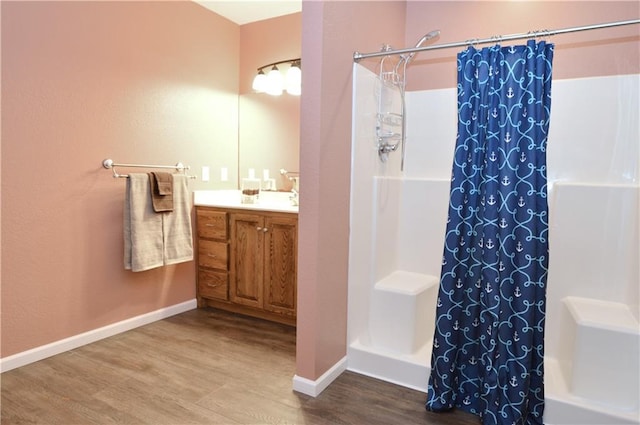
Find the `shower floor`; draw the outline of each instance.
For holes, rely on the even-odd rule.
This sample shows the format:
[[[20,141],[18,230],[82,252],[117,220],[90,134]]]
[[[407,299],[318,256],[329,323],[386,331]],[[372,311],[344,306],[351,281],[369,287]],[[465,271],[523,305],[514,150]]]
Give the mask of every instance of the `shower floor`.
[[[427,341],[418,351],[411,354],[399,354],[390,350],[373,346],[367,338],[362,338],[352,343],[348,348],[348,370],[420,391],[425,392],[430,370],[428,365],[432,349],[432,340]]]
[[[619,410],[614,413],[605,406],[599,406],[590,400],[575,396],[569,390],[564,378],[558,361],[553,358],[545,357],[545,425],[574,425],[595,424],[636,425],[640,424],[640,418],[637,411],[626,411]],[[348,370],[426,393],[430,369],[428,365],[431,354],[431,341],[423,346],[419,351],[411,355],[398,355],[387,350],[373,347],[366,341],[357,340],[350,345],[348,355],[349,361]]]

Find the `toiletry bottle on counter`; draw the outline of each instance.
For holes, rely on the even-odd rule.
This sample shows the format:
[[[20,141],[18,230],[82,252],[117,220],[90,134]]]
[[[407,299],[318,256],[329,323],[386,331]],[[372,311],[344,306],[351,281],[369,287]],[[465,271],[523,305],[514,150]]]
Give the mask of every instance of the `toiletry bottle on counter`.
[[[262,180],[250,177],[248,178],[243,178],[241,184],[241,202],[249,204],[256,203],[258,202],[261,185],[261,181]]]

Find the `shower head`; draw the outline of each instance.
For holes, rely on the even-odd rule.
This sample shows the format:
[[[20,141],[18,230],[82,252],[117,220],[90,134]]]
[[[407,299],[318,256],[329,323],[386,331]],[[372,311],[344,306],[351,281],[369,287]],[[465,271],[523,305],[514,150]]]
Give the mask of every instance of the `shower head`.
[[[418,42],[415,47],[417,48],[421,46],[424,42],[440,35],[440,30],[434,30],[424,35]]]
[[[440,35],[440,30],[435,30],[426,34],[419,40],[415,46],[415,48],[417,48],[421,47],[423,43]],[[406,60],[407,62],[409,61],[415,56],[416,52],[413,52],[408,55]]]

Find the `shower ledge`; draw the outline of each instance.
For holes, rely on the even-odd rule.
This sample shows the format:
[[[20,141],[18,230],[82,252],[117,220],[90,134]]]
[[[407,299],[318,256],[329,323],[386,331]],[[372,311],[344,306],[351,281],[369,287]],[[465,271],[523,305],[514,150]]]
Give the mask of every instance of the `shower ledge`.
[[[566,327],[561,347],[556,358],[545,357],[545,397],[547,401],[545,409],[545,417],[550,425],[561,424],[640,424],[639,394],[637,378],[640,372],[638,363],[640,344],[640,329],[637,321],[627,305],[621,303],[570,296],[563,300],[567,314],[563,322]]]

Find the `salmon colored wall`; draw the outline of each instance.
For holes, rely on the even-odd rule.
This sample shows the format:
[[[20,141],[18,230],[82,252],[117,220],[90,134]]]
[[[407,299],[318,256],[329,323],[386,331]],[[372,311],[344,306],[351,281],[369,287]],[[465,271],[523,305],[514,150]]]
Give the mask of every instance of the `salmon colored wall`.
[[[379,50],[381,39],[398,45],[403,38],[404,2],[378,2],[311,1],[303,3],[303,31],[302,35],[303,83],[301,122],[301,181],[299,227],[297,353],[296,375],[313,381],[346,355],[347,287],[351,142],[352,55],[357,48]]]
[[[237,110],[239,63],[239,27],[192,2],[2,2],[2,289],[2,357],[195,298],[195,274],[193,262],[136,273],[123,270],[122,216],[125,180],[111,178],[111,171],[101,168],[102,159],[110,157],[117,162],[173,164],[179,160],[192,166],[197,175],[201,165],[227,165],[235,177],[237,156]],[[210,187],[200,181],[192,181],[191,189]]]
[[[441,44],[502,35],[515,34],[547,29],[551,30],[609,22],[638,19],[640,15],[640,2],[634,1],[510,1],[408,1],[407,6],[406,33],[406,47],[412,46],[426,33],[435,29],[441,29],[440,37],[431,44]],[[640,24],[623,27],[558,35],[546,39],[556,44],[553,74],[554,79],[561,79],[636,73],[640,72]],[[407,90],[415,90],[456,87],[456,54],[465,48],[453,48],[418,53],[407,72]],[[526,42],[522,41],[504,42],[510,44]]]
[[[3,251],[1,242],[3,238],[2,237],[2,202],[1,189],[0,192],[0,357],[2,357],[1,351],[2,349],[1,333],[2,329],[2,316],[3,318],[2,309],[2,263]],[[2,109],[1,94],[0,96],[0,187],[2,187],[2,142],[1,144],[2,136]],[[0,93],[2,93],[2,64],[1,45],[0,48]],[[2,8],[0,4],[0,35],[2,30]],[[1,35],[0,37],[0,45],[1,43]]]
[[[303,73],[301,168],[302,173],[300,217],[297,375],[315,381],[346,354],[346,312],[350,166],[352,52],[376,52],[384,42],[397,46],[412,46],[425,32],[439,28],[443,32],[437,43],[452,42],[494,35],[525,32],[540,27],[552,29],[617,20],[638,19],[639,2],[574,2],[558,3],[551,1],[476,2],[422,1],[394,2],[326,1],[303,2],[303,59],[307,71]],[[557,44],[554,65],[554,78],[573,78],[613,74],[638,73],[638,25],[624,29],[613,29],[558,36],[551,40]],[[408,88],[414,90],[455,87],[455,49],[418,54],[409,71]],[[601,57],[603,47],[616,53],[607,55],[608,65]],[[496,9],[504,5],[504,10],[519,11],[510,16]],[[377,62],[362,63],[371,69]],[[406,33],[394,38],[398,29]]]
[[[279,61],[301,57],[301,34],[302,16],[300,12],[261,21],[245,24],[240,27],[240,76],[239,133],[239,166],[240,178],[248,176],[248,169],[253,167],[258,177],[262,177],[264,168],[268,170],[270,177],[275,179],[279,190],[289,190],[291,186],[290,182],[278,174],[279,169],[284,168],[291,171],[299,171],[300,119],[300,97],[284,93],[280,96],[273,96],[263,93],[253,93],[251,86],[258,67]],[[289,66],[282,66],[280,71],[286,71]]]

